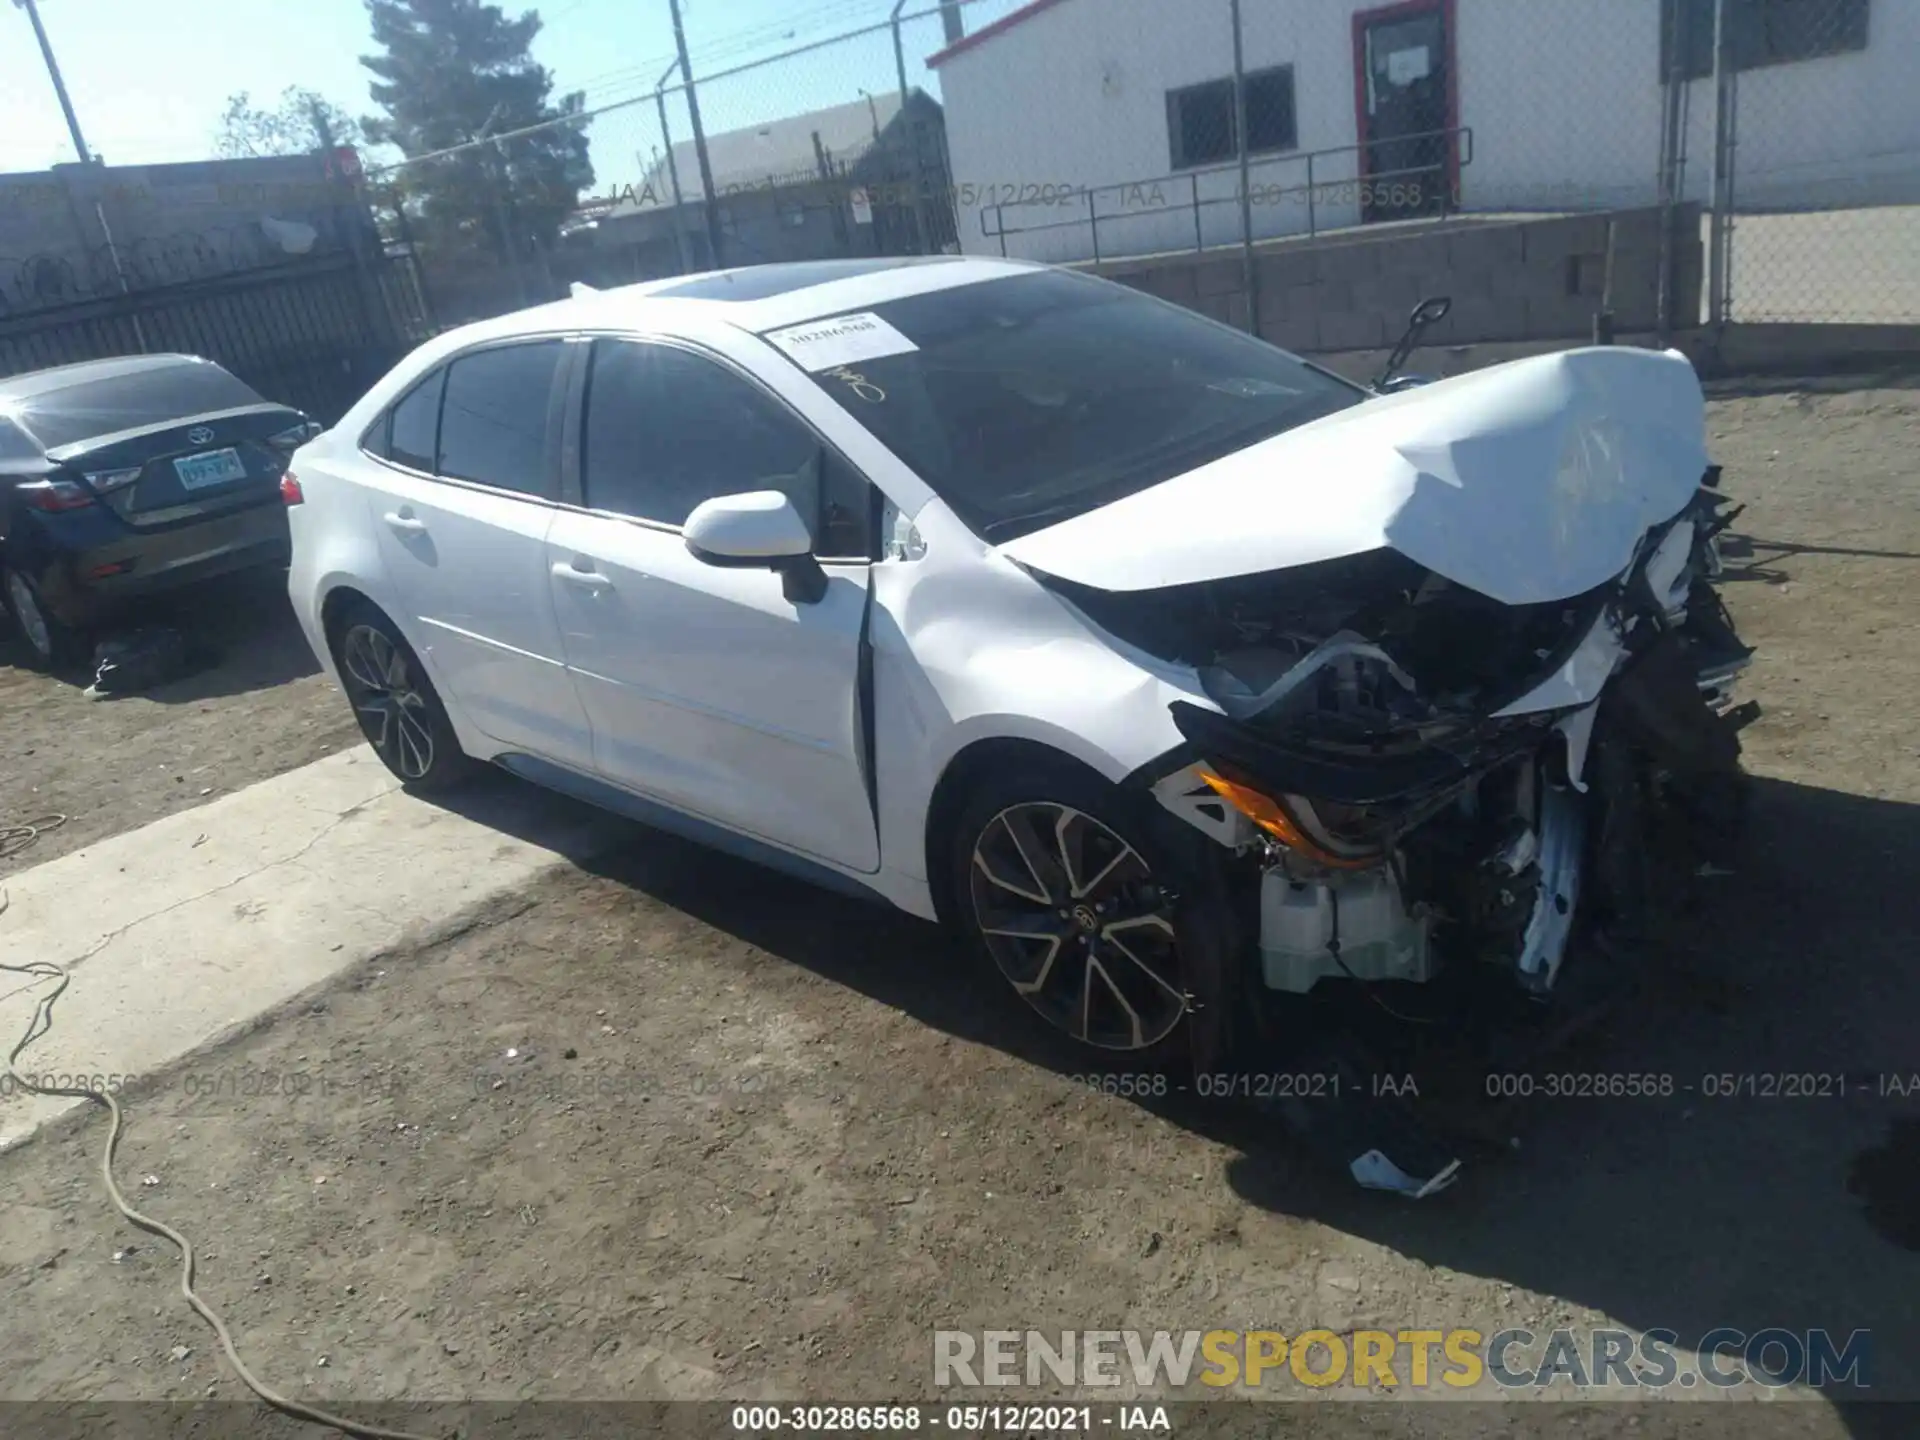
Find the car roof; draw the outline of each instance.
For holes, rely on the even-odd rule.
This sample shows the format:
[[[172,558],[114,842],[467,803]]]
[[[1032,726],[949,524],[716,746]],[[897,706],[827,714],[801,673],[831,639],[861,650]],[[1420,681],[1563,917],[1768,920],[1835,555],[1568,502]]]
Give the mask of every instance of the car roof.
[[[775,263],[673,277],[600,290],[580,289],[570,298],[467,326],[439,337],[441,354],[480,341],[563,327],[599,328],[632,326],[673,334],[685,324],[718,320],[755,333],[825,316],[857,311],[898,298],[1023,274],[1046,268],[1027,262],[983,257],[939,256]]]
[[[215,363],[200,357],[177,352],[87,361],[35,371],[0,377],[0,403],[32,399],[76,386],[143,373],[187,366],[210,365]]]

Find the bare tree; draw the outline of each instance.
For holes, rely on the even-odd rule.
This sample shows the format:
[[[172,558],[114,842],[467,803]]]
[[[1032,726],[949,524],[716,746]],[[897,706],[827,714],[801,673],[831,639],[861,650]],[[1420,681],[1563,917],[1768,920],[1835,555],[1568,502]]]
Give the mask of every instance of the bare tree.
[[[272,108],[255,107],[249,92],[241,91],[229,96],[216,136],[216,151],[222,158],[235,158],[312,153],[365,142],[360,123],[312,89],[288,85]]]

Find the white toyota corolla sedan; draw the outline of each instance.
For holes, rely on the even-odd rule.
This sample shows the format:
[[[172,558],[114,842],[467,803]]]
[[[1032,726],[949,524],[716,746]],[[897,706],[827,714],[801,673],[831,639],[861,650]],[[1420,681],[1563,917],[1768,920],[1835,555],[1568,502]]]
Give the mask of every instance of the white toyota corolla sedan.
[[[1135,1070],[1180,1057],[1193,1090],[1288,1103],[1365,1083],[1325,1036],[1315,999],[1364,993],[1389,1014],[1481,1014],[1492,988],[1539,1004],[1588,930],[1629,936],[1641,922],[1662,815],[1699,815],[1739,770],[1730,678],[1747,660],[1713,588],[1722,499],[1705,451],[1702,390],[1683,356],[1622,348],[1572,350],[1382,395],[1197,314],[1080,273],[1004,261],[940,258],[776,264],[594,292],[450,332],[420,348],[293,460],[291,596],[309,638],[388,767],[412,787],[439,788],[478,762],[969,931],[1017,996],[1070,1039]],[[1420,1195],[1452,1179],[1455,1160],[1355,1103],[1335,1141],[1360,1182]]]

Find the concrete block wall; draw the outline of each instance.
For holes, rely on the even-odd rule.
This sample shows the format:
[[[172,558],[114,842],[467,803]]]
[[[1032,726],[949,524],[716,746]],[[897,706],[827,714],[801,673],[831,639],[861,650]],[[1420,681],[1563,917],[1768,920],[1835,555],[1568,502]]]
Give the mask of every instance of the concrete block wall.
[[[1255,260],[1259,301],[1258,334],[1284,348],[1305,352],[1355,351],[1391,345],[1414,305],[1429,295],[1451,295],[1453,311],[1428,334],[1433,345],[1578,339],[1589,335],[1605,291],[1609,225],[1612,230],[1611,306],[1618,331],[1650,331],[1657,327],[1660,259],[1660,210],[1651,207],[1600,213],[1491,220],[1459,218],[1258,247]],[[1091,266],[1096,273],[1242,327],[1247,319],[1242,256],[1214,251],[1202,255],[1166,256]],[[1672,313],[1676,330],[1697,326],[1705,275],[1699,209],[1689,204],[1674,218]]]

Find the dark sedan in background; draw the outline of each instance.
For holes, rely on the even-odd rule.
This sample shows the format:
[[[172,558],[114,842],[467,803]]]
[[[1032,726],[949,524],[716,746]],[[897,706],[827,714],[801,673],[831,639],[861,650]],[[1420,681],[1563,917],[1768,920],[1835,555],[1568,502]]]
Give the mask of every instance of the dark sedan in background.
[[[95,361],[0,378],[0,596],[41,668],[56,668],[77,658],[88,630],[133,611],[141,598],[244,567],[285,565],[290,547],[280,488],[291,452],[322,428],[298,410],[270,402],[214,362],[188,355],[164,354]]]

